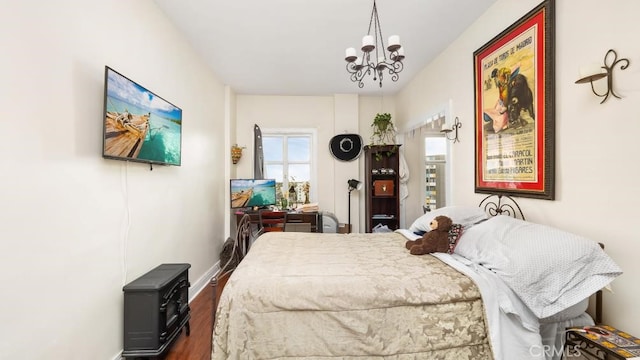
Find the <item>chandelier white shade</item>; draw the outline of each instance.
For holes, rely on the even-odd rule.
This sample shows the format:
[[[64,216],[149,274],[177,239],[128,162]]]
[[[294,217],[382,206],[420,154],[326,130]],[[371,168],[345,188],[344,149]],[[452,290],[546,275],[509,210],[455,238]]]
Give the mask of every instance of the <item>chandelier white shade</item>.
[[[388,38],[388,45],[385,49],[376,3],[374,0],[368,32],[362,39],[362,45],[360,49],[362,52],[360,56],[355,48],[347,48],[345,52],[346,68],[350,76],[351,81],[358,83],[359,89],[364,87],[363,78],[368,75],[373,75],[373,80],[379,82],[379,86],[382,87],[383,74],[387,71],[391,75],[391,79],[396,82],[399,78],[399,74],[403,69],[404,50],[400,43],[400,37],[397,35],[393,35]]]

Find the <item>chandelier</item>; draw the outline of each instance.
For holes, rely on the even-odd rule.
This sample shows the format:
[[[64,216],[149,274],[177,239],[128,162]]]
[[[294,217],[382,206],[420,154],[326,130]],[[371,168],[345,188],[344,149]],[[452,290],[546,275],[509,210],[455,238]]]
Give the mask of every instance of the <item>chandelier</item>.
[[[373,81],[379,80],[379,87],[382,87],[383,74],[386,70],[390,74],[393,81],[397,81],[399,77],[399,73],[403,70],[404,49],[400,44],[400,39],[398,35],[393,35],[388,38],[388,46],[385,50],[377,8],[375,0],[374,1],[368,31],[362,40],[362,56],[357,56],[356,48],[347,48],[345,60],[348,62],[346,68],[349,73],[351,81],[358,83],[359,88],[363,88],[364,84],[362,80],[367,75],[373,75]]]

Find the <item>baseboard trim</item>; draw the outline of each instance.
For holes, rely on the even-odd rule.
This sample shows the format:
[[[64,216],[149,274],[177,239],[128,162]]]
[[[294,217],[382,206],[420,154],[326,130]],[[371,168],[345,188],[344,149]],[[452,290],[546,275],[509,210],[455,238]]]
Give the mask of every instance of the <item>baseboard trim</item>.
[[[191,303],[200,292],[208,286],[210,285],[210,282],[214,275],[219,271],[220,267],[220,263],[219,261],[210,268],[199,278],[191,284],[189,291],[189,302]]]

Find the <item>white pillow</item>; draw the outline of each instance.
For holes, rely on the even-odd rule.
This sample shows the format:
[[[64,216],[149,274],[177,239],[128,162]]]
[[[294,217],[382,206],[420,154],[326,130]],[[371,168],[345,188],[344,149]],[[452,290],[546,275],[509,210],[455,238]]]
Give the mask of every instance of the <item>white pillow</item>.
[[[488,216],[482,208],[469,206],[449,206],[445,207],[442,207],[426,213],[415,220],[409,229],[412,232],[426,232],[431,230],[429,224],[435,217],[441,215],[449,217],[454,224],[460,224],[465,229],[479,222],[486,220]]]
[[[548,318],[578,303],[604,287],[621,274],[621,270],[596,242],[580,236],[547,226],[532,223],[506,216],[497,216],[468,229],[462,235],[455,249],[455,253],[492,270],[513,290],[538,318]]]
[[[559,312],[553,315],[539,320],[540,323],[543,324],[563,322],[573,319],[585,313],[588,308],[589,302],[589,298],[587,298],[571,306],[566,309]]]

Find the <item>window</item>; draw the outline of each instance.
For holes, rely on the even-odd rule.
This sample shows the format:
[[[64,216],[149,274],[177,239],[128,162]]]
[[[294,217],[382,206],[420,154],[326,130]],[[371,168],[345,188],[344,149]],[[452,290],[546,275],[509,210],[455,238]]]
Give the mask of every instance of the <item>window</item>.
[[[425,148],[424,158],[425,168],[425,198],[424,207],[425,211],[429,211],[446,206],[446,169],[447,147],[446,138],[441,135],[428,135],[424,138]]]
[[[263,145],[265,178],[276,178],[277,202],[282,208],[291,208],[298,204],[311,202],[315,180],[314,175],[314,157],[315,130],[275,130],[271,131],[265,130],[262,135]]]
[[[424,172],[416,174],[419,178],[420,184],[420,193],[415,196],[411,195],[411,206],[417,206],[422,201],[422,210],[426,212],[447,206],[447,201],[451,202],[451,168],[450,149],[451,143],[441,131],[446,122],[448,110],[444,107],[442,111],[426,118],[420,125],[416,126],[405,132],[405,155],[410,148],[410,156],[419,156],[414,161],[421,161],[424,165]],[[419,208],[411,211],[419,211]],[[406,214],[410,214],[409,209]]]

